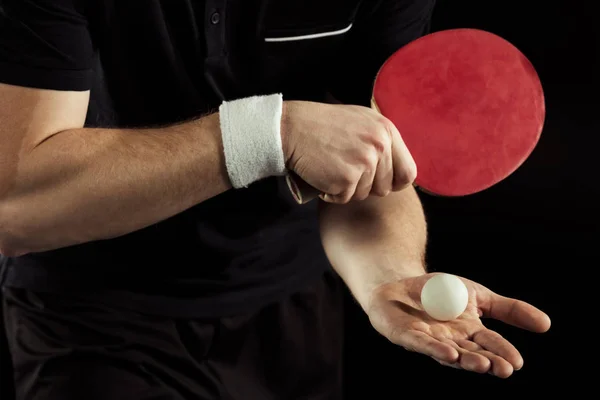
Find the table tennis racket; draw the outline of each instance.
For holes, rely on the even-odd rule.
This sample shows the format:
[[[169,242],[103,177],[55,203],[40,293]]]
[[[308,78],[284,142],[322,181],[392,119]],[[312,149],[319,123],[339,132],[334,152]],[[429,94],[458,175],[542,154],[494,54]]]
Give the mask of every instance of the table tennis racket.
[[[543,90],[539,77],[531,63],[522,52],[506,40],[494,34],[476,29],[450,29],[426,35],[404,46],[393,54],[381,67],[374,82],[371,106],[394,123],[416,163],[418,172],[414,185],[425,193],[449,197],[470,195],[487,189],[505,179],[521,166],[537,145],[543,128],[546,110]],[[286,179],[295,201],[302,204],[317,198],[321,193],[292,173]]]

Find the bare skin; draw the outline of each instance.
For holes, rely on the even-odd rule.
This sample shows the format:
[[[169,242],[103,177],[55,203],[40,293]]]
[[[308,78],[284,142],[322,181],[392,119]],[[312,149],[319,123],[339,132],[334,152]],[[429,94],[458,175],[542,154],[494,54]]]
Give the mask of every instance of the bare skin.
[[[374,328],[400,346],[428,355],[441,363],[478,372],[491,372],[504,378],[520,367],[522,360],[510,343],[483,327],[478,318],[488,316],[538,332],[546,331],[551,323],[546,315],[529,304],[499,296],[478,284],[465,280],[471,294],[468,312],[458,320],[445,323],[431,322],[419,307],[417,292],[427,278],[423,262],[426,239],[425,221],[418,198],[410,185],[416,173],[413,161],[390,123],[371,110],[354,106],[328,105],[306,102],[285,103],[282,127],[284,151],[288,165],[306,181],[329,195],[331,203],[322,202],[321,227],[324,246],[333,265],[368,314]],[[88,92],[61,92],[0,85],[0,253],[11,256],[52,249],[122,235],[158,222],[230,189],[221,148],[219,117],[216,113],[169,127],[140,129],[83,129],[89,97]]]
[[[168,127],[137,129],[89,129],[83,127],[90,93],[43,90],[0,84],[0,227],[0,254],[17,255],[59,248],[90,241],[113,238],[144,228],[188,209],[231,188],[226,169],[222,149],[219,114],[212,114]],[[415,175],[413,159],[397,140],[393,140],[389,122],[365,108],[304,102],[285,102],[282,124],[282,140],[288,165],[303,178],[325,192],[335,195],[332,201],[345,202],[363,198],[370,193],[382,195],[409,185]]]
[[[523,366],[523,358],[517,349],[506,339],[483,325],[483,318],[493,318],[525,330],[539,333],[546,332],[550,327],[550,318],[534,306],[517,299],[502,296],[475,282],[462,278],[469,292],[468,308],[460,317],[452,321],[442,322],[430,318],[424,311],[420,298],[422,287],[433,274],[427,273],[424,260],[427,237],[426,223],[420,201],[413,187],[383,198],[371,197],[361,203],[355,202],[342,206],[323,203],[320,217],[322,241],[327,254],[332,264],[368,316],[373,327],[391,342],[408,350],[428,356],[443,365],[479,373],[488,373],[506,379]]]

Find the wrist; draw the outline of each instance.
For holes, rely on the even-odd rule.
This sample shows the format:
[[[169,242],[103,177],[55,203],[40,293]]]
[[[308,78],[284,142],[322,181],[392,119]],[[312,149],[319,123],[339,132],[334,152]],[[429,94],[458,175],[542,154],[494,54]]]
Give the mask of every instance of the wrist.
[[[374,293],[378,292],[381,288],[396,282],[421,276],[427,274],[426,268],[423,263],[417,260],[408,260],[404,261],[396,259],[372,256],[363,258],[358,254],[354,253],[353,260],[349,259],[342,264],[336,263],[332,264],[334,268],[350,290],[356,300],[365,311],[368,309],[370,301]]]
[[[281,141],[285,164],[287,165],[293,153],[292,149],[291,140],[292,120],[292,116],[293,110],[296,106],[296,101],[283,101],[280,128]]]
[[[359,299],[357,299],[366,313],[370,308],[372,300],[375,296],[385,290],[393,284],[403,281],[408,280],[426,275],[428,273],[423,263],[415,261],[409,261],[405,262],[398,262],[395,268],[379,268],[379,276],[373,276],[373,279],[363,286],[363,292]]]
[[[390,263],[382,260],[381,264],[371,268],[371,272],[367,276],[363,277],[363,285],[367,291],[372,291],[379,287],[395,282],[416,277],[421,276],[427,273],[424,264],[415,260],[406,261],[398,260],[394,260],[393,265]]]
[[[227,172],[232,186],[237,189],[246,187],[256,181],[273,176],[285,175],[286,169],[282,140],[281,129],[283,102],[281,93],[271,95],[255,96],[223,102],[219,108],[221,134]]]

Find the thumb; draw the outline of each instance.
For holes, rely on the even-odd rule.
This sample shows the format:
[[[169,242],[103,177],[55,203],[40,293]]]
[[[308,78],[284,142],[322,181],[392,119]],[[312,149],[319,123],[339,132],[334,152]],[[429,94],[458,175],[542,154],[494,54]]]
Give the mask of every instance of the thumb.
[[[413,184],[417,176],[417,166],[415,161],[405,143],[400,133],[393,124],[390,123],[391,134],[392,138],[392,162],[394,174],[393,185],[393,190],[398,191],[402,190]]]
[[[550,329],[551,322],[548,315],[532,305],[520,300],[503,296],[490,292],[483,300],[480,305],[484,318],[492,318],[528,331],[543,333]]]

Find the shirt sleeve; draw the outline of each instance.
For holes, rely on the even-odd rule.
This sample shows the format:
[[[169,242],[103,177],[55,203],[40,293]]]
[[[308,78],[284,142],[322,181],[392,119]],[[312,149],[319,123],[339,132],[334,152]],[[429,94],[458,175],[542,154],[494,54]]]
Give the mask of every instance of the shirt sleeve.
[[[345,104],[370,105],[372,90],[375,78],[380,68],[393,53],[410,42],[430,32],[430,26],[435,0],[372,0],[364,2],[357,14],[352,28],[342,50],[339,61],[331,73],[330,93],[338,100]]]
[[[0,0],[0,82],[15,85],[45,89],[83,91],[90,89],[95,52],[88,28],[88,22],[82,7],[85,2],[77,0]]]

